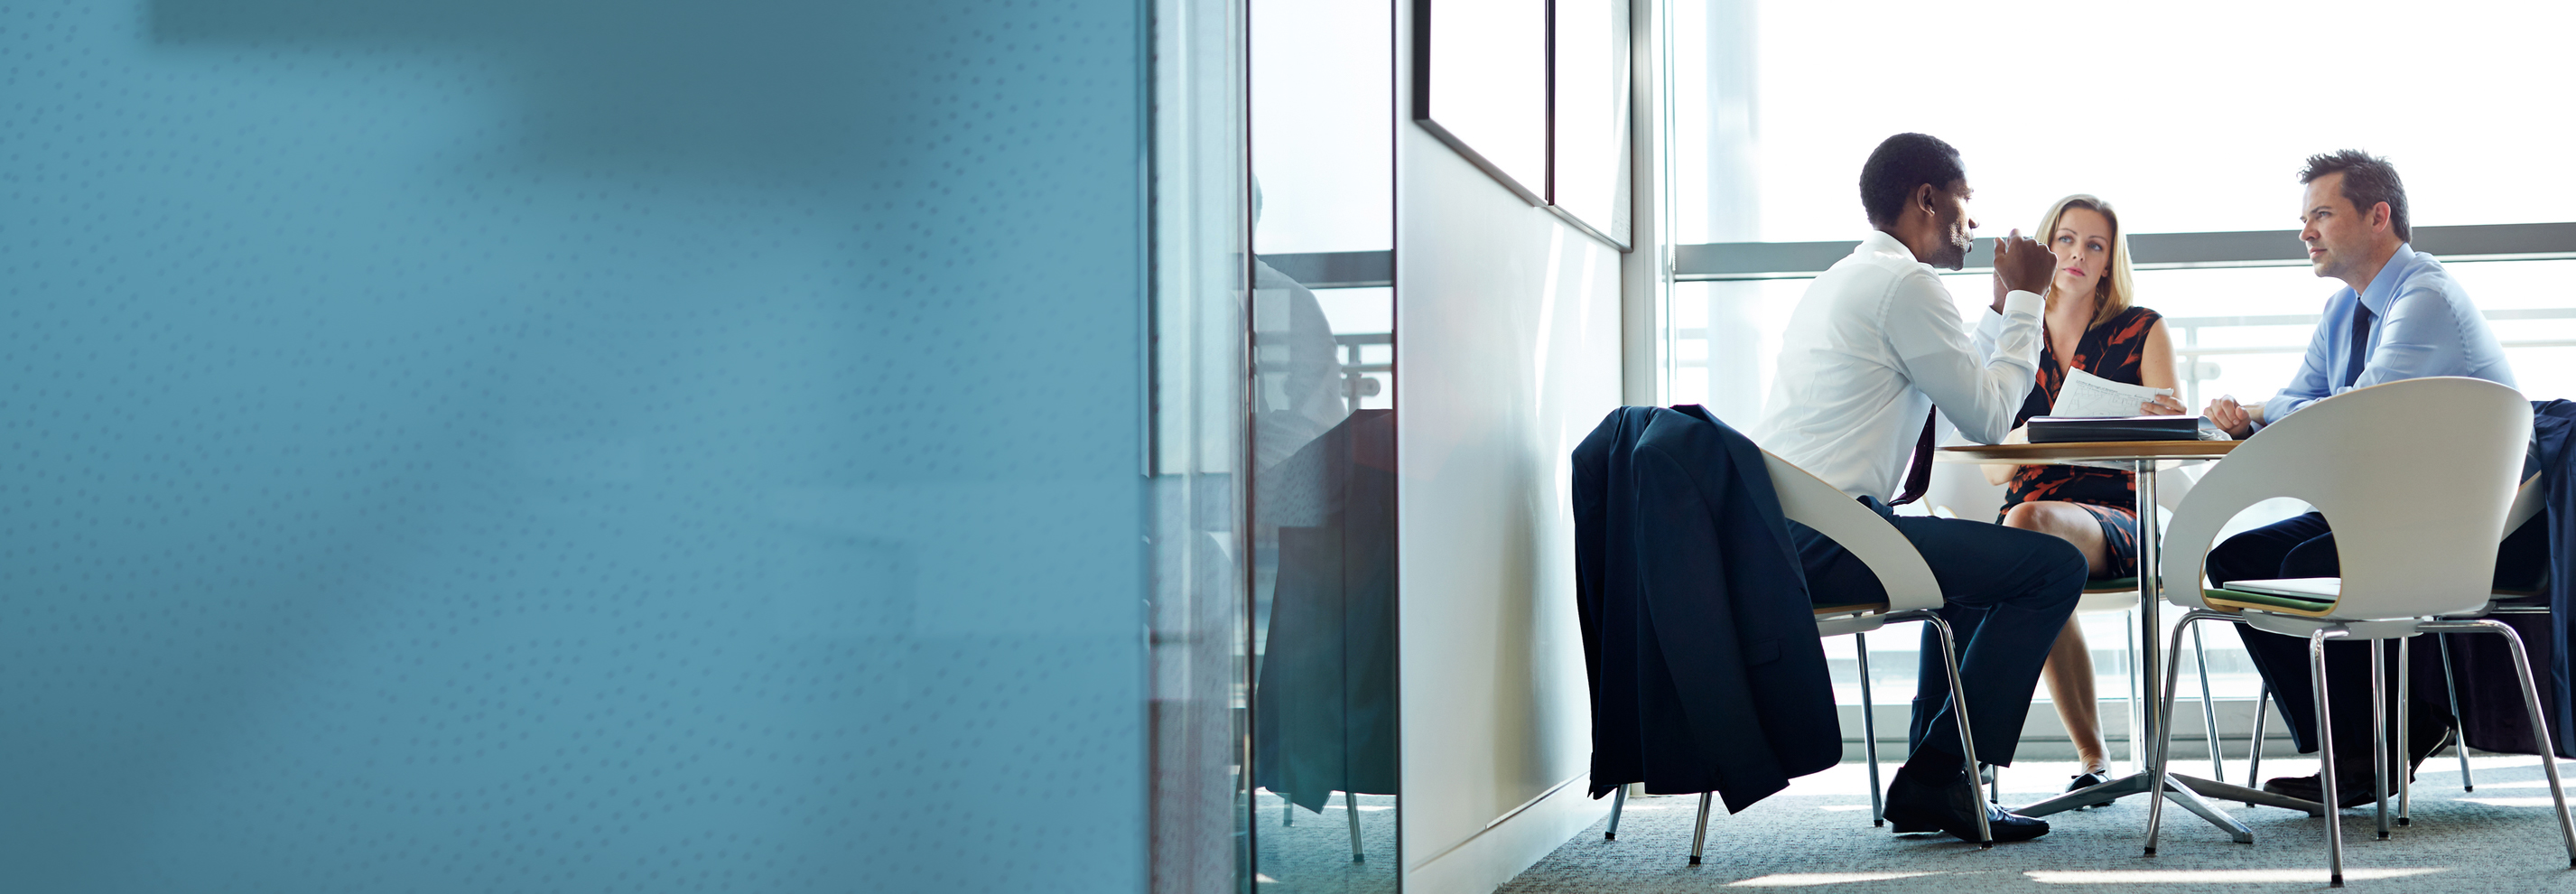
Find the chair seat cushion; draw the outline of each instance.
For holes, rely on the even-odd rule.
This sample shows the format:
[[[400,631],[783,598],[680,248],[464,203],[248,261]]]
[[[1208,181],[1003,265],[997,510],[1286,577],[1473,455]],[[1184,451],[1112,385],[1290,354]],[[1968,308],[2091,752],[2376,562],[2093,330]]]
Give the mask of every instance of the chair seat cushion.
[[[2082,589],[2086,594],[2095,593],[2133,591],[2139,589],[2139,578],[2135,576],[2093,580],[2088,580]]]

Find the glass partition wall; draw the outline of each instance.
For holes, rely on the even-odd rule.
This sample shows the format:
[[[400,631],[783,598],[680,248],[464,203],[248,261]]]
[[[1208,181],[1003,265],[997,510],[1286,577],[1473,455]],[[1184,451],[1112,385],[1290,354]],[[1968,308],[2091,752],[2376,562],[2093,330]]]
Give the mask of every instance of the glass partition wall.
[[[2366,44],[2379,26],[2364,14],[2317,17],[2189,1],[2144,18],[2110,7],[1972,28],[1942,52],[1965,73],[1957,91],[1919,91],[1908,68],[1921,51],[1906,5],[1890,2],[1821,5],[1782,0],[1672,0],[1671,208],[1676,252],[1656,355],[1663,403],[1701,403],[1740,428],[1757,422],[1773,380],[1781,332],[1810,279],[1868,232],[1855,189],[1860,165],[1879,140],[1904,130],[1931,133],[1960,148],[1977,197],[1972,210],[1984,237],[2032,227],[2059,196],[2091,192],[2119,207],[2139,263],[2137,302],[2164,313],[2177,350],[2183,397],[2195,410],[2221,394],[2260,401],[2294,373],[2323,302],[2341,283],[2314,278],[2297,243],[2298,171],[2307,155],[2352,147],[2387,157],[2406,178],[2418,248],[2441,256],[2496,328],[2524,392],[2535,400],[2576,395],[2576,224],[2563,224],[2576,184],[2498,162],[2497,147],[2564,146],[2576,123],[2512,111],[2497,83],[2564,83],[2538,44],[2576,24],[2576,9],[2511,7],[2519,23],[2510,36],[2466,32],[2492,17],[2464,10],[2409,35],[2409,76],[2375,83],[2343,107],[2277,101],[2312,71],[2291,46]],[[2259,681],[2232,634],[2208,635],[2208,687],[2224,701],[2219,720],[2238,758]],[[2124,616],[2085,616],[2103,698],[2127,691]],[[1912,690],[1914,640],[1873,636],[1870,666],[1881,697]],[[1980,312],[1989,288],[1977,254],[1949,283],[1964,312]],[[1830,643],[1845,701],[1859,701],[1850,642]],[[2436,107],[2445,120],[2477,120],[2479,128],[2420,127],[2389,110]],[[1946,509],[1959,517],[1993,519],[2001,506],[1969,501],[1965,487]],[[2197,697],[2201,678],[2186,647],[2179,696]],[[2240,528],[2303,508],[2274,504],[2237,519]],[[1989,102],[2002,89],[2024,90],[2031,104]],[[2218,35],[2197,25],[2215,16],[2242,24]],[[2179,726],[2197,728],[2196,712],[2177,712]],[[2106,704],[2104,725],[2117,725],[2123,712]],[[2062,60],[2029,49],[2069,46]]]
[[[1249,11],[1253,271],[1249,313],[1250,627],[1250,824],[1254,888],[1264,891],[1390,892],[1398,888],[1394,439],[1392,10],[1386,0],[1250,0]]]
[[[1250,280],[1243,56],[1245,26],[1241,0],[1156,0],[1154,5],[1153,204],[1154,243],[1151,378],[1152,595],[1147,614],[1151,639],[1150,890],[1167,894],[1219,894],[1249,890],[1251,874],[1244,698],[1248,682],[1243,490],[1246,288]]]

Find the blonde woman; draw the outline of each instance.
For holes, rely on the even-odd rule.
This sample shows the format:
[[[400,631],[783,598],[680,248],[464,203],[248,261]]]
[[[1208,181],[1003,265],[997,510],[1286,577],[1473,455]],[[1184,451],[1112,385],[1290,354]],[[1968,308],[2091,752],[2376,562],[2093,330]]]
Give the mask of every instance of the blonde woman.
[[[2156,311],[2133,305],[2134,289],[2126,242],[2113,206],[2090,195],[2073,195],[2056,202],[2037,232],[2057,258],[2057,269],[2044,298],[2042,353],[2036,384],[2015,419],[2017,428],[2035,416],[2047,415],[2072,369],[2118,382],[2168,389],[2176,387],[2175,361],[2167,329]],[[2132,473],[2080,466],[1984,466],[1991,483],[2008,485],[2000,520],[2004,525],[2055,535],[2072,543],[2085,555],[2093,579],[2135,576],[2138,530]],[[2070,617],[2050,652],[2042,673],[2052,700],[2072,739],[2083,769],[2068,790],[2108,781],[2107,752],[2099,728],[2093,665],[2078,620]],[[2185,413],[2184,405],[2170,396],[2140,406],[2140,414],[2168,415]]]

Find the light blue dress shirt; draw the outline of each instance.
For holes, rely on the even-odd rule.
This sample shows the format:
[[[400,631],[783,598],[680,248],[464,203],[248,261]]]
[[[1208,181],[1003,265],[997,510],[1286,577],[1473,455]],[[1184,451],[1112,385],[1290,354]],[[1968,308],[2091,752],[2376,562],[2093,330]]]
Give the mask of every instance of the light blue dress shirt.
[[[2301,367],[2290,385],[2264,404],[2261,424],[2275,422],[2313,402],[2357,388],[2393,381],[2430,376],[2468,376],[2519,388],[2502,349],[2481,313],[2438,260],[2403,243],[2362,294],[2345,287],[2327,300]],[[2354,344],[2352,329],[2356,306],[2369,308],[2376,316],[2365,344]],[[2341,380],[2357,350],[2365,363],[2358,379],[2348,383]]]

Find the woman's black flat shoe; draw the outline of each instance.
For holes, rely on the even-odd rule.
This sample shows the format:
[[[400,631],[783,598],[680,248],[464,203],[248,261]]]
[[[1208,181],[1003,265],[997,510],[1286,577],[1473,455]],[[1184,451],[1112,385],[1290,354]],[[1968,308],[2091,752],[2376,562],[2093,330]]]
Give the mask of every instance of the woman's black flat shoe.
[[[2106,771],[2093,771],[2075,776],[2066,791],[2071,792],[2092,786],[2102,784],[2110,780],[2106,776]]]

